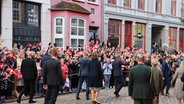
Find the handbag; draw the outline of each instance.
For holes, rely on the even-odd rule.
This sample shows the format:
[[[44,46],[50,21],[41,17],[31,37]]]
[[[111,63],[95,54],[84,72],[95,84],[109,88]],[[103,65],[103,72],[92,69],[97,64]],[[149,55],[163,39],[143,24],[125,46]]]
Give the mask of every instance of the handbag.
[[[17,74],[18,80],[21,80],[22,78],[23,77],[21,72],[19,70],[18,72],[18,76]]]

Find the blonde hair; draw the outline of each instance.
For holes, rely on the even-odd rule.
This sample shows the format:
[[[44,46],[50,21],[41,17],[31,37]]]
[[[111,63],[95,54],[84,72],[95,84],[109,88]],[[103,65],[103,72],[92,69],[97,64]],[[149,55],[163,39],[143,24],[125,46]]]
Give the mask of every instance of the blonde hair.
[[[153,66],[157,66],[158,62],[159,61],[155,58],[153,58],[151,59],[151,63]]]
[[[24,57],[24,53],[22,52],[18,52],[17,57],[17,58],[21,58]]]
[[[180,69],[184,71],[184,61],[182,61],[180,65]]]

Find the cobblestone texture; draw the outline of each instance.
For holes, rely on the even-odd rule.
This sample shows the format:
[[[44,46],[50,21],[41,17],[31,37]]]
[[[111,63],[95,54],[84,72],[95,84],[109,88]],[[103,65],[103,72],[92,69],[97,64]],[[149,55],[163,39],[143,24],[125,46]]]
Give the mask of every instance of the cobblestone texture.
[[[114,89],[104,89],[100,91],[100,93],[99,100],[101,104],[133,104],[133,99],[132,101],[128,95],[128,89],[127,87],[123,87],[121,91],[120,90],[120,94],[121,96],[117,98],[116,98],[114,94],[113,95]],[[55,104],[91,104],[91,100],[85,100],[85,94],[83,91],[80,95],[81,100],[76,100],[75,93],[63,95],[59,95],[57,99],[57,103]],[[177,100],[175,96],[174,95],[174,90],[172,87],[170,90],[170,94],[172,94],[168,97],[169,96],[161,96],[160,94],[160,103],[158,104],[177,104]],[[36,98],[37,103],[35,104],[43,104],[43,98]],[[28,100],[24,100],[20,103],[23,104],[28,104]],[[12,103],[7,103],[10,104],[17,104],[14,102],[10,102]]]

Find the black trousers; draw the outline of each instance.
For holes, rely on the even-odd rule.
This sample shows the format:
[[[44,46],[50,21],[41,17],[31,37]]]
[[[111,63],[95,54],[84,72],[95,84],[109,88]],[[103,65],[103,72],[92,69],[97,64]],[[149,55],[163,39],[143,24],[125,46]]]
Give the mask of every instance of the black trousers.
[[[153,104],[153,100],[151,99],[134,99],[134,104]]]
[[[89,91],[88,78],[83,76],[80,76],[79,79],[77,88],[76,97],[79,97],[79,92],[80,94],[81,87],[85,79],[86,85],[86,98],[89,98]]]
[[[118,94],[121,89],[122,88],[124,83],[123,76],[118,76],[120,77],[114,77],[115,91],[116,94]]]
[[[46,104],[55,104],[56,102],[59,91],[59,85],[48,85],[47,94],[47,98],[48,96],[47,100],[48,101],[44,103]]]
[[[34,94],[35,90],[35,86],[36,80],[30,79],[32,80],[24,79],[24,86],[19,95],[19,98],[21,98],[24,93],[29,90],[29,94],[30,98],[29,96],[29,101],[32,101],[33,99]]]

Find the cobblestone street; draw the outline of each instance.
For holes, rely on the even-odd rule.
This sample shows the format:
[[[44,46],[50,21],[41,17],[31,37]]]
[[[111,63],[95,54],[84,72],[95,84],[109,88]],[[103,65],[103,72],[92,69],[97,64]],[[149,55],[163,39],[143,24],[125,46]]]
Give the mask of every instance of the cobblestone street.
[[[129,88],[126,87],[122,88],[122,89],[120,93],[121,96],[118,98],[116,98],[114,94],[113,95],[114,89],[107,89],[101,90],[99,99],[102,104],[133,104],[133,100],[131,100],[128,96],[128,89]],[[58,96],[57,103],[55,104],[91,104],[91,100],[85,100],[85,94],[83,91],[80,95],[81,100],[76,100],[75,97],[75,93],[71,94],[61,95]],[[160,103],[158,104],[176,104],[177,102],[176,97],[175,99],[173,88],[170,89],[170,95],[171,93],[170,97],[162,96],[160,96]],[[36,98],[37,103],[35,104],[43,104],[43,98]],[[23,104],[27,104],[28,102],[28,100],[24,100],[20,103]],[[7,103],[10,104],[15,104],[15,102],[10,102],[12,103]]]

